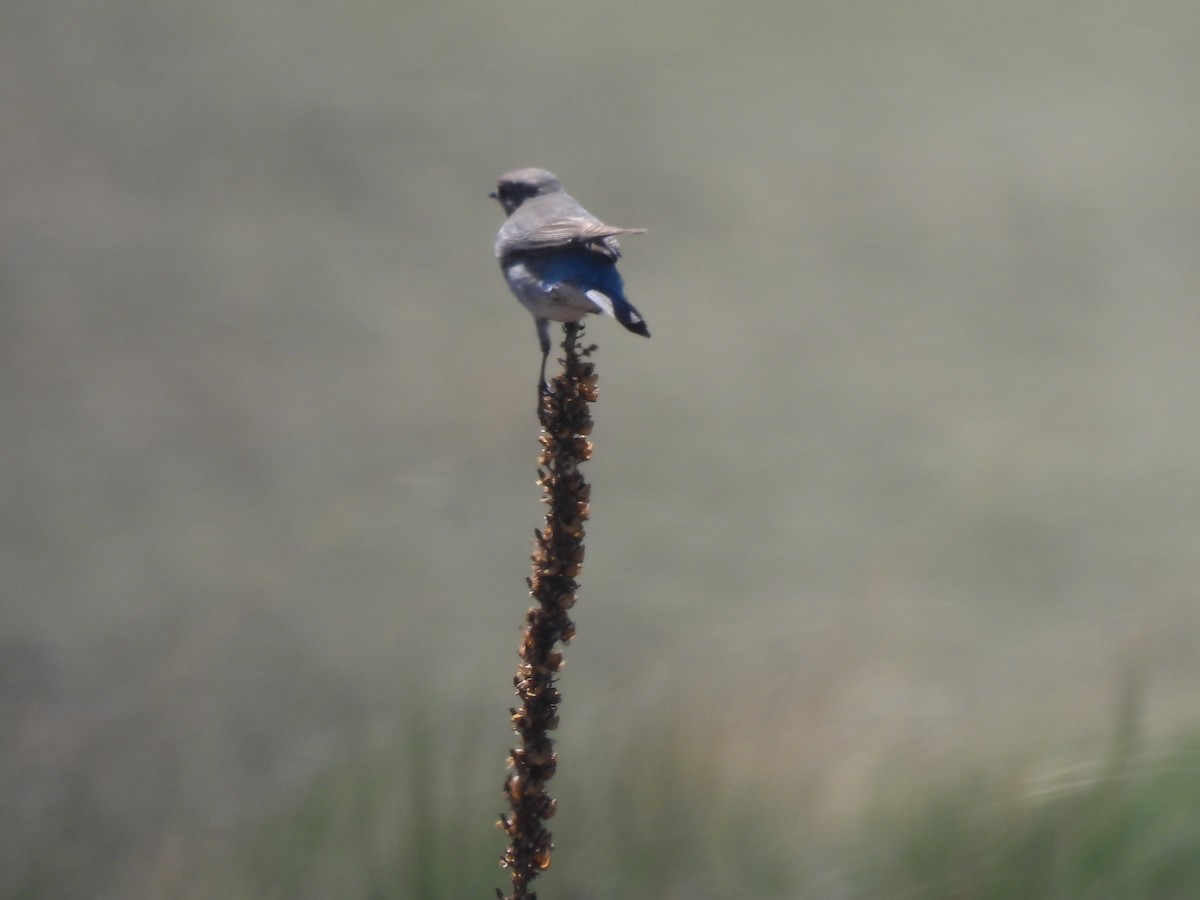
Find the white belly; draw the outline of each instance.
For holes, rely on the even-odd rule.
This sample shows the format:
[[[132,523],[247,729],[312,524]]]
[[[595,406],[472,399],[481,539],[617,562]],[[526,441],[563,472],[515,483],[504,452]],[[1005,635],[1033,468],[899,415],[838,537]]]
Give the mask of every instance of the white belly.
[[[602,311],[601,307],[594,302],[580,289],[569,282],[560,282],[548,286],[522,262],[514,262],[505,268],[504,274],[511,290],[529,312],[536,317],[561,322],[575,322],[588,314]]]

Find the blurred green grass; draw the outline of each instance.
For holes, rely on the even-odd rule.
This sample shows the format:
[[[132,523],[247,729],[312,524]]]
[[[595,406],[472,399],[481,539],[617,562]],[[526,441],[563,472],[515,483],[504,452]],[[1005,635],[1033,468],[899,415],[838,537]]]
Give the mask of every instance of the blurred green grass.
[[[1108,761],[1105,768],[1039,797],[1016,794],[1013,786],[991,777],[938,788],[917,803],[893,809],[870,826],[871,837],[861,848],[864,878],[853,896],[943,898],[955,897],[1172,898],[1192,896],[1200,883],[1200,869],[1195,852],[1199,836],[1196,803],[1200,756],[1194,738],[1165,754]]]
[[[882,760],[873,797],[852,821],[834,822],[814,815],[805,790],[764,783],[754,771],[729,772],[725,735],[676,729],[665,734],[658,719],[641,723],[617,754],[602,746],[574,762],[589,772],[584,794],[578,777],[565,779],[563,819],[549,822],[561,842],[552,865],[536,886],[542,896],[748,898],[1029,898],[1161,900],[1194,896],[1200,886],[1196,849],[1200,837],[1200,740],[1188,736],[1154,752],[1119,755],[1120,745],[1099,748],[1094,764],[1034,775],[1014,767],[974,770],[964,761],[909,779]],[[159,880],[140,888],[151,896],[253,898],[444,898],[489,895],[508,880],[497,864],[503,837],[459,802],[464,786],[495,778],[493,761],[463,756],[433,727],[402,743],[345,758],[312,780],[309,787],[261,817],[206,841],[193,839],[155,870]],[[60,897],[56,875],[46,871],[5,896],[28,898]]]
[[[564,685],[562,791],[588,799],[617,781],[582,782],[586,748],[624,746],[630,711],[661,710],[657,755],[697,727],[727,736],[702,769],[745,773],[751,799],[782,783],[812,822],[857,822],[883,765],[917,780],[948,765],[1069,767],[1096,756],[1128,671],[1144,683],[1136,731],[1151,749],[1200,722],[1200,353],[1197,167],[1200,19],[1173,2],[758,4],[344,4],[15,1],[0,8],[0,486],[0,785],[0,894],[48,883],[42,897],[181,896],[201,861],[274,814],[280,845],[263,844],[244,890],[306,882],[290,865],[324,846],[321,876],[389,890],[404,823],[380,806],[371,838],[338,803],[356,790],[410,799],[416,788],[378,760],[412,743],[410,710],[423,708],[471,762],[438,769],[454,810],[437,834],[494,819],[530,532],[538,521],[531,386],[537,350],[528,318],[506,293],[489,252],[500,212],[485,197],[497,173],[517,164],[550,166],[595,213],[651,231],[628,250],[622,270],[655,335],[648,345],[595,322],[600,382],[587,565]],[[656,855],[685,861],[643,877],[674,885],[714,837]],[[603,867],[565,857],[550,877],[565,877]],[[561,855],[587,848],[565,819]],[[764,861],[765,885],[793,883]],[[363,881],[364,847],[383,874]]]

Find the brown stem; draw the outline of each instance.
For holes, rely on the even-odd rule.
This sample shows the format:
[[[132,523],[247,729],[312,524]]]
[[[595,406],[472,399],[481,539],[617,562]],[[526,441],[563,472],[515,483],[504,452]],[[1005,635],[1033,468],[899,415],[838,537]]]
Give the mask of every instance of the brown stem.
[[[528,884],[550,864],[553,842],[544,822],[554,816],[557,802],[546,793],[546,784],[555,773],[558,758],[548,733],[558,726],[557,708],[562,698],[554,682],[562,664],[562,653],[554,647],[560,639],[566,645],[576,632],[567,612],[576,602],[577,581],[584,555],[584,523],[589,515],[590,487],[579,472],[579,465],[591,457],[592,445],[588,438],[593,426],[589,406],[598,396],[593,364],[585,360],[594,348],[577,346],[583,330],[577,322],[564,325],[564,369],[542,394],[538,411],[542,429],[538,473],[548,508],[543,529],[535,530],[531,577],[526,581],[537,604],[527,612],[514,685],[522,705],[510,711],[519,746],[511,751],[504,793],[510,807],[497,823],[510,840],[500,864],[511,870],[512,894],[501,900],[537,900]]]

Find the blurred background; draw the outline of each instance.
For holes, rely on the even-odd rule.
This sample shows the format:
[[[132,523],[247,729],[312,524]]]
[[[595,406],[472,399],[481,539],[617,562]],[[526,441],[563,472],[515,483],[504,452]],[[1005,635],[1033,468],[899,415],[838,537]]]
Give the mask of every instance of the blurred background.
[[[0,11],[0,669],[0,898],[483,897],[505,883],[497,818],[532,530],[537,524],[534,325],[506,289],[491,252],[502,211],[486,195],[507,168],[545,166],[604,221],[650,229],[625,241],[624,278],[654,335],[648,343],[603,320],[588,325],[600,379],[587,562],[564,674],[555,866],[535,885],[544,897],[1180,897],[1200,894],[1200,251],[1200,17],[1185,3],[716,2],[174,2],[8,0]]]

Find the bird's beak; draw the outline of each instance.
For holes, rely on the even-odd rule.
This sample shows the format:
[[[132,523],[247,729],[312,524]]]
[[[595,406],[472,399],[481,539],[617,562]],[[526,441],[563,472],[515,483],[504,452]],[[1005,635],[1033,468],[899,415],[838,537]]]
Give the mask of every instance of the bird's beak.
[[[488,194],[489,198],[494,199],[498,199],[498,193],[497,191],[493,191]]]

